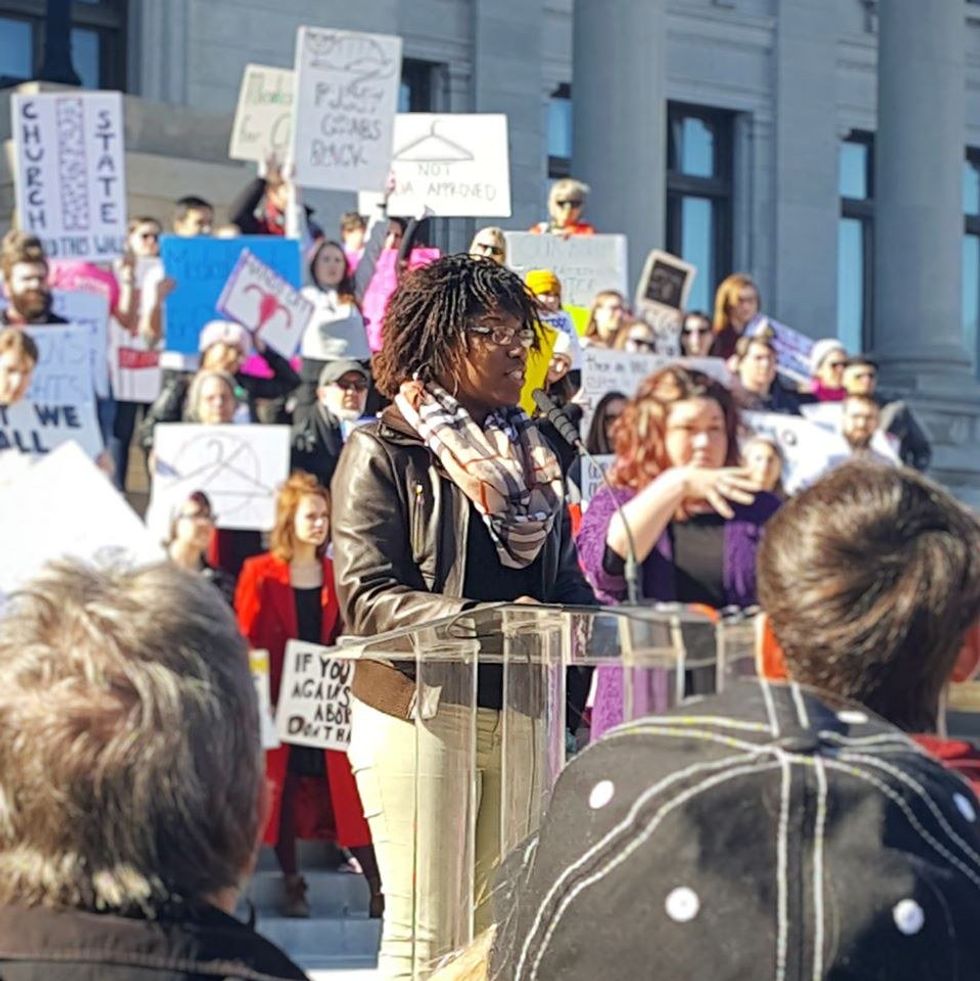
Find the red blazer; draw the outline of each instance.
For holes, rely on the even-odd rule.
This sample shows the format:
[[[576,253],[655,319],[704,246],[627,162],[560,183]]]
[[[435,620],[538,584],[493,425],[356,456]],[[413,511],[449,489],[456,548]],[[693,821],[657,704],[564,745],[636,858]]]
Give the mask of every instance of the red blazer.
[[[237,586],[235,604],[240,628],[254,649],[265,649],[269,650],[271,697],[274,706],[277,702],[287,641],[298,637],[294,590],[291,584],[289,564],[271,554],[267,553],[245,560]],[[323,584],[321,596],[323,613],[320,643],[331,646],[341,631],[339,608],[334,582],[332,561],[323,558]]]
[[[295,601],[288,563],[267,553],[245,560],[236,591],[235,606],[240,628],[253,648],[269,650],[271,700],[274,708],[278,699],[287,641],[298,637]],[[346,753],[326,750],[326,764],[332,810],[339,844],[349,847],[369,845],[371,838]],[[282,799],[290,748],[286,744],[266,752],[266,773],[272,787],[271,811],[264,838],[266,844],[275,844],[278,838]],[[339,608],[334,582],[332,561],[324,557],[323,567],[321,644],[331,646],[341,631]],[[297,815],[301,827],[305,816]]]

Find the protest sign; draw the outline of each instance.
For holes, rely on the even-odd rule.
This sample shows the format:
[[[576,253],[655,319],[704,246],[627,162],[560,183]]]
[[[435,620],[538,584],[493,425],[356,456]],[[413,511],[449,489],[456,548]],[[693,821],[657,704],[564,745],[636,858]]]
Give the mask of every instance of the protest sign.
[[[276,490],[287,478],[289,470],[289,426],[246,424],[208,425],[169,423],[158,425],[154,431],[154,463],[152,476],[151,523],[162,532],[168,528],[171,511],[195,491],[204,491],[210,497],[218,528],[268,530],[274,525]]]
[[[228,279],[217,304],[218,311],[225,316],[240,323],[275,350],[288,359],[296,352],[302,335],[314,312],[314,304],[285,279],[261,261],[247,249],[243,249],[239,258]]]
[[[219,316],[217,305],[228,279],[245,249],[294,287],[301,283],[299,244],[297,240],[273,236],[242,236],[232,239],[221,239],[206,237],[187,238],[175,236],[164,236],[161,242],[161,254],[166,274],[175,280],[176,286],[166,301],[165,310],[166,350],[195,355],[198,351],[200,332],[207,322]]]
[[[11,99],[12,126],[17,159],[16,205],[22,230],[40,236],[49,259],[77,258],[104,261],[123,255],[126,235],[125,157],[123,137],[122,96],[117,92],[83,92],[76,90],[44,94],[14,94]]]
[[[159,353],[139,334],[132,334],[121,326],[114,318],[110,318],[109,337],[109,366],[113,395],[120,402],[150,403],[159,395],[162,381]]]
[[[291,141],[295,183],[302,187],[355,191],[383,187],[390,170],[394,120],[400,83],[402,42],[399,37],[300,26],[296,43],[294,108]]]
[[[280,744],[272,712],[269,661],[269,651],[264,649],[254,649],[249,651],[249,663],[258,703],[261,745],[264,750],[277,748]]]
[[[247,63],[244,71],[233,126],[229,152],[230,159],[265,161],[272,155],[282,164],[285,160],[291,141],[295,74],[292,70]]]
[[[753,434],[770,438],[779,446],[784,460],[783,485],[787,492],[791,494],[809,485],[834,466],[848,458],[850,451],[842,436],[802,417],[762,412],[744,412],[742,418]]]
[[[679,312],[686,309],[690,290],[696,274],[696,267],[664,251],[655,249],[648,256],[636,290],[635,307],[637,311],[650,307],[660,310]]]
[[[135,567],[162,559],[163,551],[126,501],[79,447],[68,443],[38,460],[9,483],[0,487],[0,538],[4,543],[4,560],[0,565],[0,594],[7,594],[23,585],[39,572],[46,562],[68,556],[96,563],[125,561]]]
[[[286,645],[283,673],[276,714],[276,725],[279,738],[283,743],[347,752],[350,740],[351,683],[355,666],[352,661],[331,658],[328,648],[291,639]]]
[[[108,332],[109,308],[107,297],[98,293],[81,291],[52,290],[52,310],[71,324],[84,328],[88,341],[88,348],[91,367],[91,381],[97,395],[101,398],[109,398]]]
[[[604,476],[608,471],[615,459],[615,454],[594,455],[592,460],[585,457],[581,457],[581,484],[580,488],[582,512],[586,511],[589,503],[598,491],[604,484]]]
[[[394,249],[385,249],[379,256],[371,279],[361,305],[362,314],[365,321],[368,343],[372,353],[377,353],[381,347],[381,327],[387,304],[397,285],[398,276],[396,267],[397,253]],[[432,262],[440,256],[440,250],[433,248],[417,248],[411,250],[408,259],[408,269],[414,269]]]
[[[746,336],[755,336],[759,334],[769,334],[776,350],[777,362],[779,373],[796,382],[809,382],[811,378],[810,361],[814,340],[771,318],[760,315],[753,319],[746,327],[744,332]]]
[[[436,217],[509,217],[511,213],[507,116],[500,114],[440,114],[411,113],[396,115],[391,169],[395,177],[395,189],[388,202],[388,214],[413,216],[426,206]]]
[[[562,284],[562,302],[564,307],[590,307],[596,294],[602,290],[616,290],[627,296],[627,241],[624,235],[574,236],[567,238],[557,235],[516,232],[504,232],[508,250],[508,265],[523,278],[530,269],[550,269],[557,275]]]
[[[31,455],[42,455],[67,442],[77,442],[90,457],[95,457],[104,449],[97,418],[91,372],[90,339],[85,328],[73,325],[32,325],[26,329],[37,345],[39,357],[27,394],[21,402],[0,409],[0,451],[12,450]]]
[[[669,365],[676,365],[687,370],[698,371],[708,375],[727,387],[732,385],[732,377],[722,359],[674,357],[650,353],[636,353],[589,346],[582,351],[582,384],[575,401],[583,406],[582,432],[587,433],[596,407],[601,399],[610,392],[619,392],[628,398],[633,398],[641,382],[657,371]]]

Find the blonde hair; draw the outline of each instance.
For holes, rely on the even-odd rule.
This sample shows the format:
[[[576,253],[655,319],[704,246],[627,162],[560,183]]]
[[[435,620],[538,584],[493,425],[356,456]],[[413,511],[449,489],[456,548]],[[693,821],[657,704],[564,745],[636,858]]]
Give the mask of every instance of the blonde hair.
[[[746,273],[734,273],[725,278],[716,291],[714,310],[713,329],[716,334],[721,332],[730,326],[729,309],[736,305],[739,291],[748,287],[754,290],[761,307],[761,299],[757,285]]]
[[[548,199],[549,213],[557,207],[557,202],[566,195],[573,194],[577,195],[584,200],[590,192],[590,186],[574,178],[563,178],[556,181],[550,189]]]
[[[184,418],[189,422],[199,422],[199,413],[201,394],[205,382],[210,378],[215,377],[220,379],[229,389],[233,400],[238,402],[237,387],[237,382],[231,374],[217,369],[206,368],[197,372],[192,380],[186,398]]]
[[[136,571],[120,567],[98,569],[74,560],[49,565],[39,578],[9,600],[0,639],[0,903],[152,913],[177,900],[196,904],[239,884],[251,865],[257,840],[264,773],[255,691],[248,668],[247,648],[230,610],[217,591],[202,585],[199,577],[164,562]]]
[[[505,236],[503,229],[497,226],[490,226],[477,230],[473,237],[469,250],[470,254],[474,254],[474,250],[478,240],[482,237],[488,237],[493,240],[493,244],[498,248],[502,250],[502,254],[499,258],[494,256],[494,261],[498,261],[501,264],[506,264],[507,256],[507,246]]]

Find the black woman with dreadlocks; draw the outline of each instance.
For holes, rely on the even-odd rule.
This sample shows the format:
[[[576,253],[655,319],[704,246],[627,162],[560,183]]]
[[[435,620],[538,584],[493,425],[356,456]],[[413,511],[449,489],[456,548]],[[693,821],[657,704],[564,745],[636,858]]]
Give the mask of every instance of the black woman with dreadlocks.
[[[332,522],[335,569],[343,619],[349,632],[363,637],[450,617],[487,602],[595,603],[579,568],[564,505],[562,476],[555,453],[519,405],[529,350],[538,346],[541,329],[534,299],[514,273],[486,259],[460,255],[445,257],[405,275],[387,308],[375,371],[378,388],[393,401],[377,422],[353,431],[335,472]],[[386,905],[380,964],[383,978],[410,978],[467,939],[469,880],[474,877],[477,931],[491,922],[487,885],[501,853],[533,831],[533,795],[540,792],[540,691],[526,674],[522,685],[511,667],[508,678],[506,793],[501,771],[502,666],[485,663],[477,669],[476,759],[472,757],[471,685],[439,664],[388,666],[364,660],[355,670],[350,759],[376,847]],[[468,799],[462,779],[474,764],[477,772],[475,856],[467,847],[463,817]]]

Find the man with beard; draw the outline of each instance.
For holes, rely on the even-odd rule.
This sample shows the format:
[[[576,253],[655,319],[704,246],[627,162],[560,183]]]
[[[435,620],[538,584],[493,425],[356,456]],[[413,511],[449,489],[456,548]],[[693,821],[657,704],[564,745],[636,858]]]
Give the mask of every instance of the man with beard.
[[[868,395],[849,395],[842,405],[841,432],[853,456],[894,466],[895,461],[872,448],[871,443],[879,424],[880,410],[875,400]]]
[[[0,314],[0,323],[10,326],[21,326],[39,324],[66,324],[66,320],[52,311],[52,296],[48,283],[48,265],[42,244],[36,236],[13,230],[6,235],[0,248],[0,273],[9,305]]]
[[[329,487],[344,442],[351,426],[364,414],[371,377],[359,362],[352,360],[329,361],[321,371],[317,393],[317,402],[310,406],[296,409],[293,430],[291,468],[305,471],[315,476],[324,487]]]

